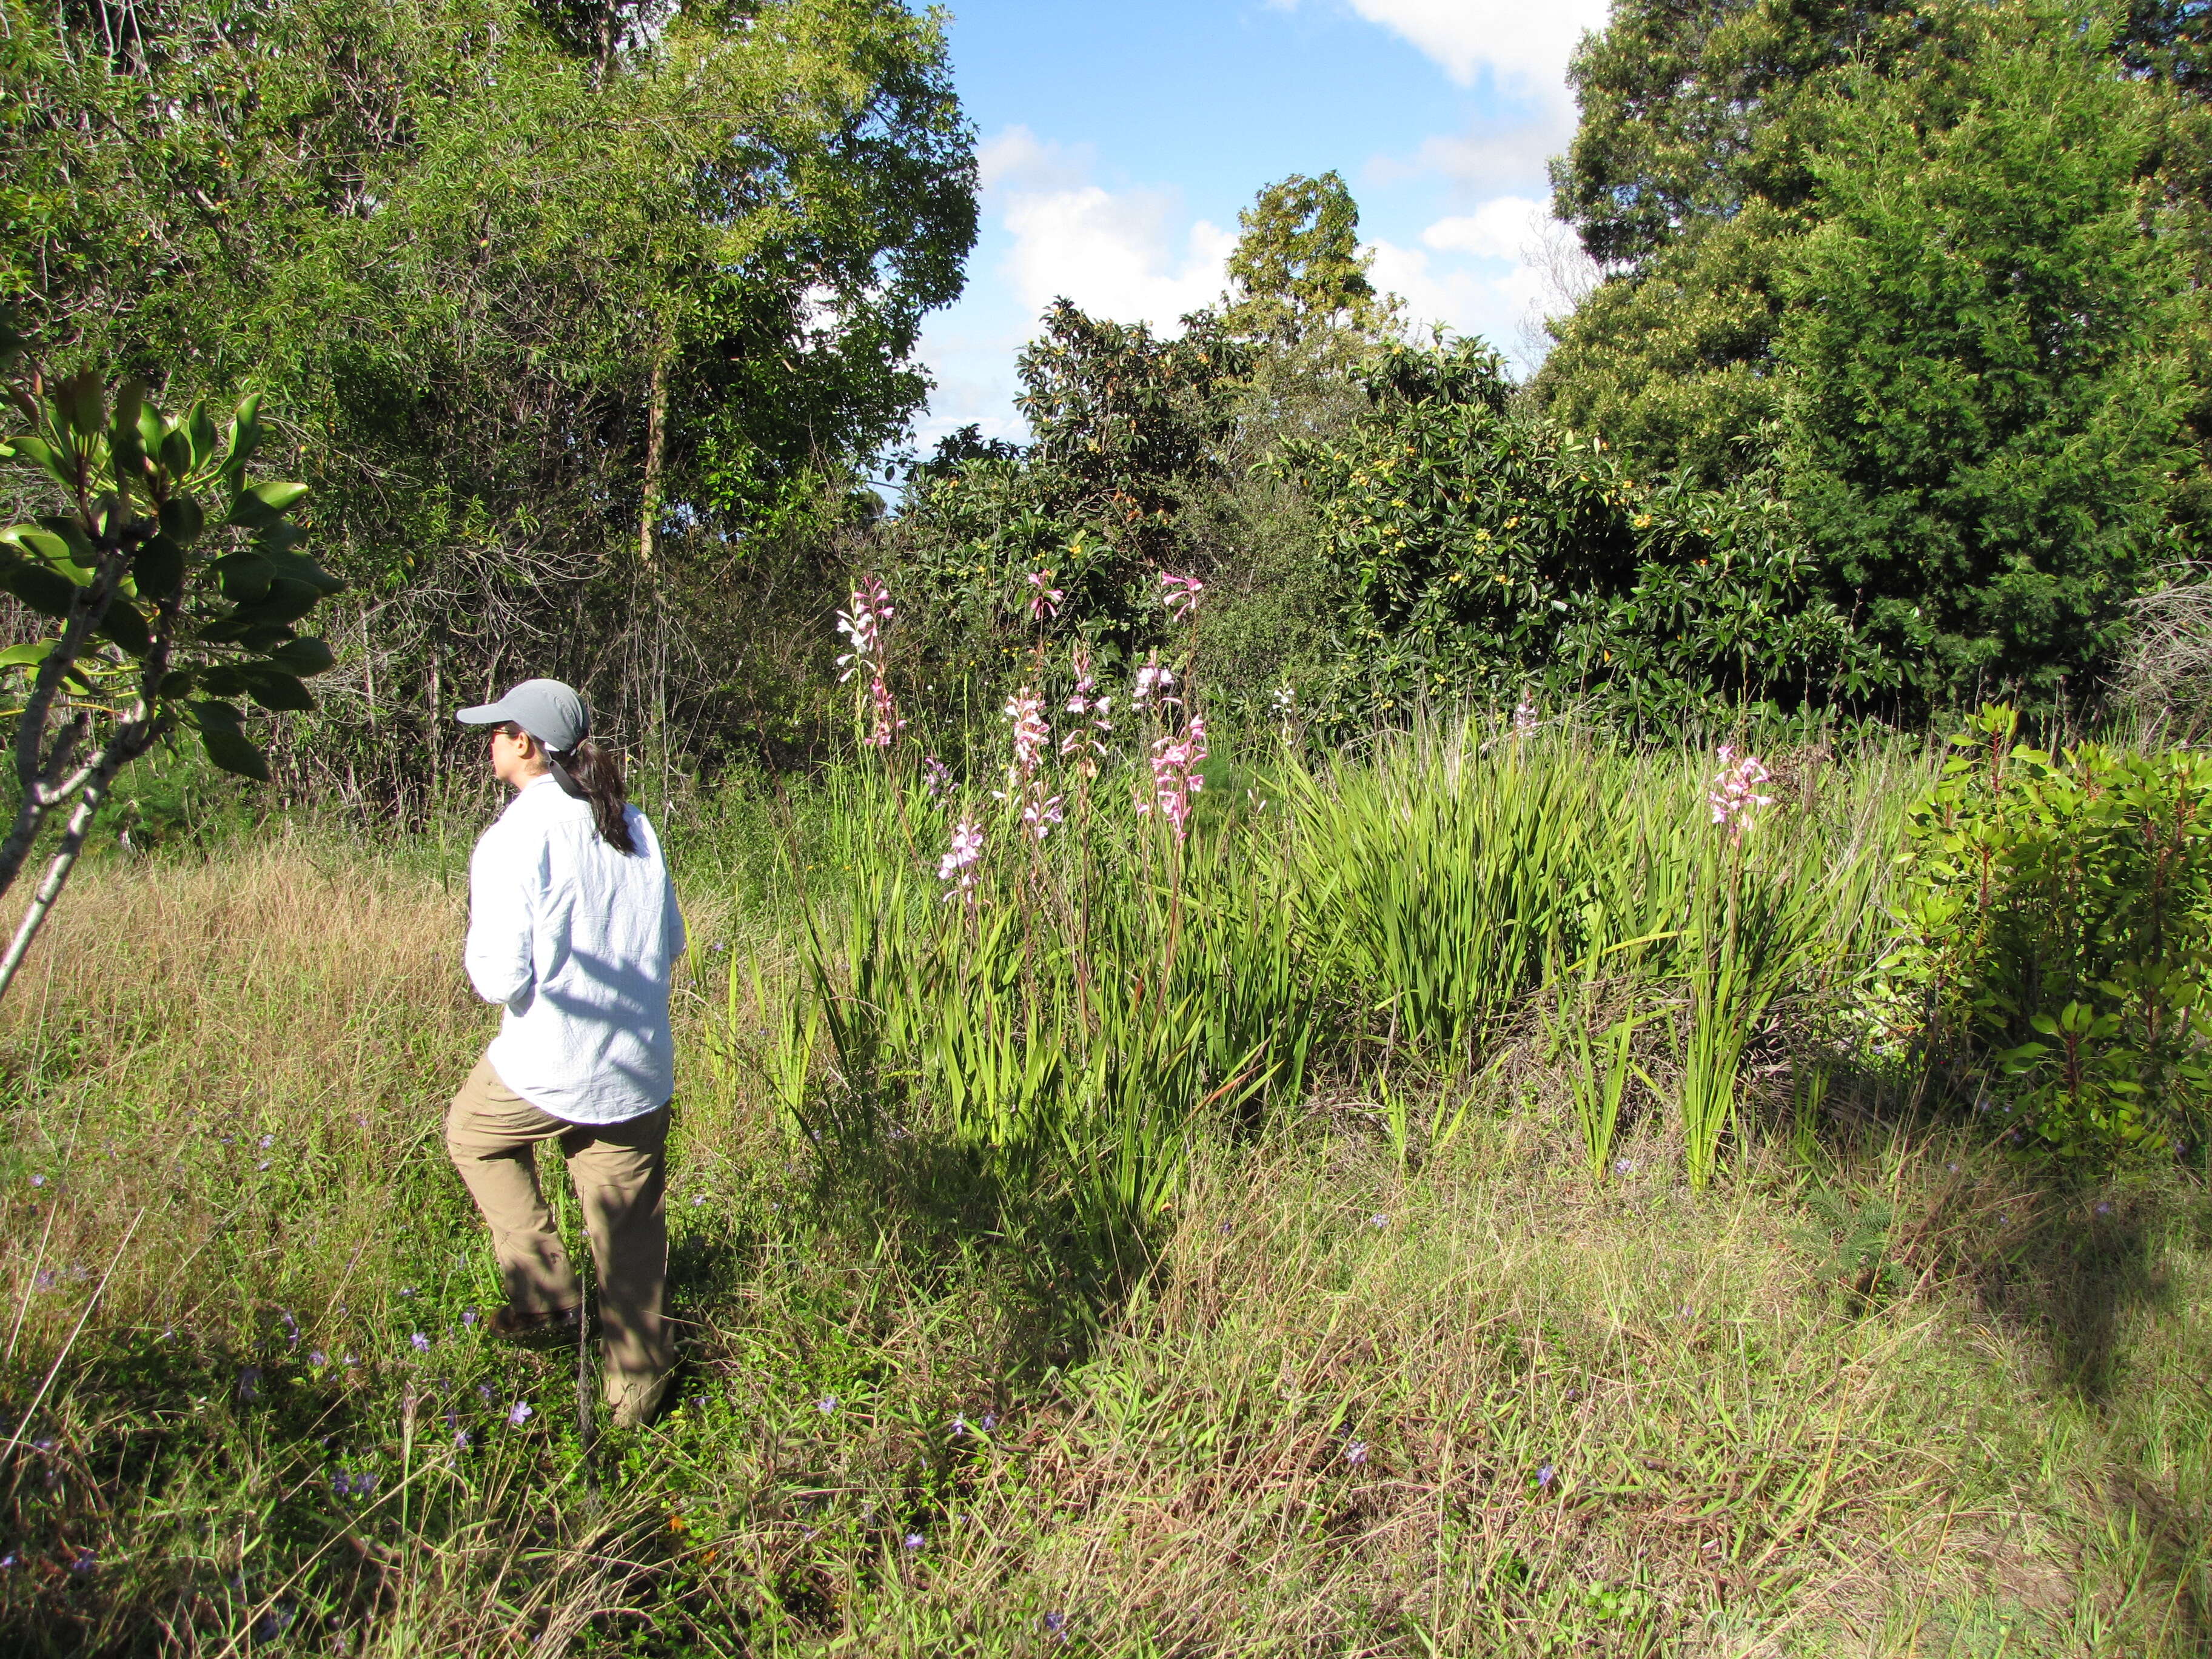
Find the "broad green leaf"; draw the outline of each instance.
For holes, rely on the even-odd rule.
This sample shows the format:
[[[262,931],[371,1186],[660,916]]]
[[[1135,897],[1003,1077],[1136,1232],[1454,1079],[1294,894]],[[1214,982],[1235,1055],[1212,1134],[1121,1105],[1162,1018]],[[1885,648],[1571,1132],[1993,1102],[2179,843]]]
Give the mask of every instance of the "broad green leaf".
[[[259,529],[277,520],[307,492],[307,485],[295,482],[268,481],[250,487],[240,492],[232,503],[228,517],[228,522],[252,529]]]
[[[193,406],[185,423],[191,446],[192,466],[197,469],[206,465],[216,454],[219,440],[214,423],[203,401]]]
[[[264,708],[278,711],[304,711],[314,708],[314,699],[297,678],[280,672],[247,670],[246,676],[248,690],[254,701]]]
[[[112,465],[118,484],[137,483],[143,477],[144,451],[139,434],[145,390],[144,382],[134,377],[126,380],[118,391],[111,422],[109,437]]]
[[[88,367],[58,384],[52,396],[55,407],[81,438],[89,439],[100,434],[106,424],[104,404],[104,384],[99,371]]]
[[[69,544],[51,531],[27,525],[16,525],[0,532],[0,539],[33,558],[52,566],[73,566],[75,562]]]
[[[258,748],[234,725],[227,726],[203,722],[201,728],[202,744],[210,761],[221,769],[263,782],[271,781],[266,761]]]
[[[258,448],[261,436],[258,416],[261,400],[259,393],[248,394],[239,403],[230,430],[229,443],[222,471],[234,495],[243,487],[244,469]]]
[[[94,551],[81,525],[73,516],[41,516],[38,521],[41,528],[59,538],[70,550],[70,561],[89,568],[94,561]]]
[[[34,666],[50,654],[57,641],[51,637],[26,644],[15,646],[0,652],[0,669]]]
[[[196,726],[204,731],[213,726],[237,731],[243,718],[242,711],[232,703],[218,698],[195,702],[188,706],[187,714]]]
[[[309,557],[264,545],[263,552],[275,568],[278,574],[313,586],[325,597],[343,591],[344,583]]]
[[[158,602],[173,593],[184,580],[185,559],[183,550],[164,535],[157,535],[143,545],[134,558],[131,574],[142,596]]]
[[[318,588],[293,578],[280,575],[270,583],[266,595],[258,602],[240,608],[240,617],[254,623],[280,623],[288,624],[296,622],[320,602],[324,595]]]
[[[144,658],[150,650],[152,642],[148,623],[143,615],[128,601],[118,596],[111,600],[99,626],[97,631],[134,657]]]
[[[265,653],[275,650],[291,640],[294,632],[287,623],[270,622],[255,622],[240,627],[235,636],[235,642],[246,651],[258,653]]]
[[[204,513],[198,501],[188,494],[178,493],[164,503],[160,513],[162,532],[181,547],[188,545],[200,535],[204,527]]]
[[[233,697],[248,695],[249,683],[244,672],[236,665],[221,664],[202,670],[199,676],[200,684],[209,692],[218,697]]]
[[[40,467],[56,482],[66,489],[74,487],[75,479],[72,464],[44,440],[34,436],[25,435],[10,439],[10,448],[14,457]]]
[[[309,677],[326,672],[334,663],[334,654],[324,641],[319,638],[306,637],[293,640],[269,653],[269,660],[295,676]]]
[[[236,604],[248,605],[264,599],[276,574],[275,567],[265,558],[252,552],[239,552],[217,559],[211,567],[219,578],[223,596]]]
[[[0,574],[0,586],[35,611],[56,618],[67,617],[80,589],[67,578],[46,566],[19,561]]]
[[[161,466],[173,479],[182,479],[190,474],[192,466],[190,438],[182,428],[171,428],[161,440],[158,458]]]

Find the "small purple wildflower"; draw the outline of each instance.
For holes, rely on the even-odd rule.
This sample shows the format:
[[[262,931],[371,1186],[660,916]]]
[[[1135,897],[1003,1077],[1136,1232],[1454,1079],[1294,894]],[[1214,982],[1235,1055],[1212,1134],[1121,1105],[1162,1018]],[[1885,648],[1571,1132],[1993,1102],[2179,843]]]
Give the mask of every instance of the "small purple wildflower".
[[[328,1356],[322,1350],[313,1350],[309,1356],[309,1362],[312,1367],[319,1368],[328,1364]]]
[[[473,1328],[478,1322],[479,1316],[477,1309],[471,1308],[465,1310],[462,1317],[464,1328]]]
[[[1348,1442],[1344,1455],[1346,1461],[1354,1467],[1364,1466],[1368,1462],[1369,1448],[1364,1441],[1354,1439]]]
[[[839,1401],[835,1395],[825,1395],[817,1401],[817,1409],[823,1414],[834,1413],[838,1407]]]
[[[488,1383],[479,1383],[477,1388],[477,1392],[482,1399],[488,1402],[494,1398],[494,1391]]]
[[[982,1432],[988,1434],[994,1431],[999,1420],[997,1415],[992,1413],[986,1413],[980,1420],[979,1427]]]
[[[46,1176],[42,1174],[34,1174],[30,1178],[31,1184],[35,1188],[43,1188],[46,1183]]]
[[[1060,1634],[1064,1642],[1066,1638],[1066,1614],[1061,1612],[1049,1612],[1043,1615],[1042,1622],[1048,1632]]]
[[[14,1553],[10,1552],[0,1557],[0,1571],[11,1569],[17,1565],[18,1558]]]
[[[1552,1483],[1555,1476],[1555,1466],[1548,1462],[1540,1467],[1536,1477],[1539,1487],[1548,1487]]]
[[[1389,1218],[1386,1213],[1376,1212],[1370,1216],[1370,1224],[1379,1229],[1388,1226]]]
[[[97,1565],[96,1554],[90,1551],[81,1551],[72,1562],[71,1571],[77,1575],[87,1575],[94,1571]]]
[[[902,1540],[902,1547],[909,1552],[918,1551],[923,1547],[924,1540],[923,1534],[918,1532],[907,1534]]]
[[[427,1352],[431,1346],[430,1340],[424,1333],[418,1331],[412,1334],[410,1340],[412,1346],[418,1352]]]
[[[34,1289],[41,1291],[52,1290],[58,1282],[57,1275],[53,1270],[41,1270],[34,1278]]]
[[[471,1437],[466,1430],[457,1429],[453,1431],[453,1449],[458,1451],[468,1449],[471,1443]]]
[[[238,1385],[240,1399],[249,1402],[258,1400],[260,1395],[261,1372],[259,1367],[247,1367],[241,1370]]]
[[[258,1144],[261,1150],[266,1150],[273,1145],[275,1138],[274,1133],[268,1133],[262,1137]]]
[[[510,1425],[520,1428],[534,1413],[533,1409],[527,1402],[517,1401],[511,1407],[507,1414]]]
[[[957,1415],[951,1419],[951,1434],[956,1437],[964,1435],[969,1428],[963,1415]]]
[[[2109,1214],[2113,1207],[2109,1201],[2100,1201],[2094,1207],[2094,1212],[2100,1216]]]

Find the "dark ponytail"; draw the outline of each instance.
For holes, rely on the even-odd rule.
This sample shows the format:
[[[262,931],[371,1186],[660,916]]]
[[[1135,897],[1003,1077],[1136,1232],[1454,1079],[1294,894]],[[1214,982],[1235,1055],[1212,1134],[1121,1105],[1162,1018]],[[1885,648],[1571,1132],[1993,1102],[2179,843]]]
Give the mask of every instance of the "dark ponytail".
[[[569,794],[589,801],[599,834],[606,843],[625,855],[638,853],[626,817],[627,793],[621,763],[615,752],[586,738],[565,754],[547,754],[556,780]]]

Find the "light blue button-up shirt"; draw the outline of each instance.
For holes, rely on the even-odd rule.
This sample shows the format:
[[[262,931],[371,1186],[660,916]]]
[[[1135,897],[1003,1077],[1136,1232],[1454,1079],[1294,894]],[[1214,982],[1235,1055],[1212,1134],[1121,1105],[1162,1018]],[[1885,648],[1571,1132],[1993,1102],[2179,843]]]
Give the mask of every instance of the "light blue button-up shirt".
[[[471,921],[465,953],[465,969],[478,994],[506,1010],[487,1056],[508,1089],[553,1116],[581,1124],[618,1123],[668,1103],[673,1091],[673,1041],[669,1012],[671,971],[684,945],[684,924],[656,835],[643,814],[631,805],[626,816],[636,854],[623,854],[599,836],[589,802],[570,797],[548,775],[528,782],[479,840],[471,860]]]

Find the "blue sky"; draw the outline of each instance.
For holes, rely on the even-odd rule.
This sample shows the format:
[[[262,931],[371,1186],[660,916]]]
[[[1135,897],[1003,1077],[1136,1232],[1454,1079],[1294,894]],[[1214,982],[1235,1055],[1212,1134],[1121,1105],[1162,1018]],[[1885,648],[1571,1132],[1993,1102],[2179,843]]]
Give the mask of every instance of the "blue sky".
[[[918,432],[923,445],[969,421],[990,435],[1021,436],[1012,361],[1045,304],[1061,293],[1097,313],[1171,329],[1177,316],[1218,296],[1238,215],[1261,186],[1292,173],[1340,172],[1358,199],[1377,284],[1406,296],[1412,318],[1480,333],[1528,366],[1537,350],[1537,322],[1581,277],[1571,237],[1547,220],[1545,163],[1571,137],[1574,117],[1563,70],[1583,30],[1603,26],[1604,0],[1512,5],[1489,0],[1131,0],[1110,6],[1049,0],[963,0],[952,6],[951,48],[957,85],[981,143],[981,230],[962,301],[929,320],[921,352],[939,384]]]

